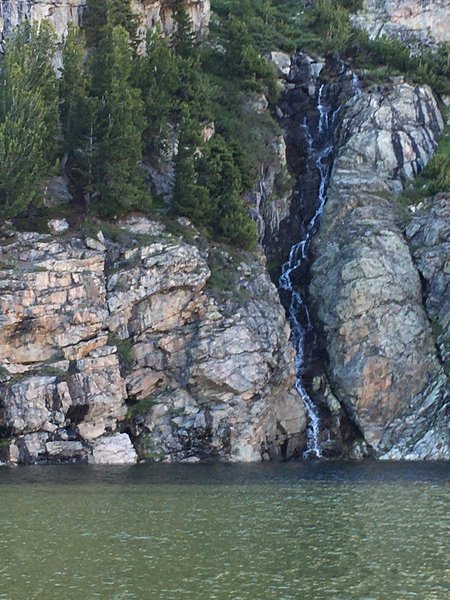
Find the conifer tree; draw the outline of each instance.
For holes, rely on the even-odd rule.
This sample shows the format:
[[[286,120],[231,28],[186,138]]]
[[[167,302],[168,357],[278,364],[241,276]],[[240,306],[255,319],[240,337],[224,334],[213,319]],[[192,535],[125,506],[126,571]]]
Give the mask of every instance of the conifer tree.
[[[145,187],[140,163],[142,159],[142,135],[145,128],[144,107],[139,90],[133,87],[131,82],[132,68],[132,51],[130,46],[128,32],[121,26],[112,27],[108,25],[104,29],[103,36],[100,41],[94,65],[94,89],[101,103],[97,127],[98,152],[95,172],[101,198],[95,209],[102,214],[112,214],[134,208],[144,209],[148,207],[150,201],[148,192]]]
[[[146,48],[146,53],[136,59],[135,81],[137,86],[141,89],[145,106],[146,128],[144,135],[146,150],[150,155],[158,157],[161,151],[165,148],[165,144],[168,134],[168,123],[178,107],[177,93],[179,82],[178,60],[171,48],[168,41],[159,28],[147,33]]]
[[[89,205],[91,197],[96,194],[95,166],[98,161],[97,131],[100,102],[98,98],[89,95],[91,79],[86,58],[86,51],[84,34],[74,26],[70,26],[62,48],[62,62],[61,77],[59,82],[61,123],[63,136],[63,156],[62,165],[74,186],[78,198],[83,197],[85,202]]]
[[[87,0],[85,11],[83,17],[83,27],[89,47],[96,47],[98,44],[102,28],[106,25],[107,19],[107,0]]]
[[[251,219],[239,193],[235,190],[231,190],[222,197],[220,209],[219,234],[224,240],[244,249],[251,249],[256,245],[258,237],[256,223]]]
[[[112,27],[120,25],[126,29],[134,45],[137,44],[139,21],[136,14],[132,11],[130,0],[87,0],[83,24],[86,34],[86,36],[89,47],[96,48],[100,41],[102,33],[102,28],[109,24]]]
[[[54,35],[50,25],[43,23],[40,27],[26,23],[18,28],[15,33],[5,44],[5,50],[0,62],[0,213],[6,217],[15,217],[27,208],[40,195],[42,182],[50,174],[56,158],[57,140],[59,129],[58,99],[56,78],[52,66],[52,60],[55,52]]]
[[[192,118],[187,107],[183,107],[180,130],[178,149],[175,164],[175,180],[173,206],[173,211],[177,214],[188,217],[197,225],[206,226],[210,224],[213,213],[213,209],[207,187],[199,184],[196,166],[197,155],[202,144],[202,140],[196,120]]]
[[[208,190],[210,198],[210,204],[214,211],[210,226],[216,237],[230,243],[246,249],[252,248],[257,243],[257,232],[256,225],[250,217],[242,199],[242,182],[239,167],[236,163],[232,150],[220,135],[215,135],[209,143],[203,155],[198,161],[199,183],[204,185]]]
[[[173,18],[175,25],[175,30],[172,36],[172,45],[177,55],[184,59],[193,58],[195,57],[196,36],[194,32],[192,21],[185,8],[182,0],[176,0],[173,11]]]
[[[80,30],[70,24],[68,32],[64,40],[62,51],[62,61],[61,76],[59,82],[61,125],[63,137],[64,162],[73,160],[73,153],[79,146],[87,127],[86,116],[86,107],[88,100],[89,79],[85,67],[85,57],[86,53],[84,37]]]

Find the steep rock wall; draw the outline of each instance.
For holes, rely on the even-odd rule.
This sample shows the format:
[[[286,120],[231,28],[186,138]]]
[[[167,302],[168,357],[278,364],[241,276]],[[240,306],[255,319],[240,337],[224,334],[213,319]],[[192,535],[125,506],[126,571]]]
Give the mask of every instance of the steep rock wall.
[[[302,449],[306,423],[303,406],[293,387],[294,379],[293,353],[283,310],[260,255],[248,255],[248,262],[235,264],[230,256],[218,249],[210,250],[223,262],[228,278],[233,272],[232,291],[211,290],[208,253],[167,233],[160,224],[137,219],[122,224],[117,233],[121,242],[106,241],[102,234],[86,238],[72,231],[61,237],[35,233],[2,233],[0,256],[0,433],[11,462],[29,463],[53,461],[132,462],[137,458],[129,437],[130,433],[142,458],[189,460],[213,456],[226,460],[253,461],[279,454],[290,455]]]
[[[353,19],[355,24],[367,30],[370,36],[374,38],[384,35],[400,37],[405,42],[418,39],[426,43],[441,43],[450,41],[450,0],[365,0],[363,10]]]
[[[403,181],[412,177],[428,160],[436,147],[443,125],[436,103],[429,88],[416,88],[400,82],[384,90],[377,89],[355,96],[343,109],[341,126],[337,142],[339,148],[332,176],[321,229],[315,241],[315,258],[312,268],[311,293],[324,337],[329,360],[328,373],[336,395],[369,444],[379,456],[394,458],[448,458],[450,454],[448,430],[445,425],[447,381],[437,356],[430,325],[422,303],[421,281],[398,223],[396,206],[391,193],[401,189]]]
[[[5,0],[0,3],[0,41],[4,35],[8,35],[18,24],[25,20],[36,21],[47,19],[54,25],[58,36],[61,39],[67,30],[68,23],[73,22],[79,25],[82,21],[82,17],[86,4],[86,0]],[[143,29],[153,27],[160,22],[164,30],[169,33],[173,30],[172,9],[172,2],[168,0],[132,0],[132,5],[136,13],[140,16]],[[186,9],[192,20],[195,30],[201,33],[207,29],[210,17],[210,0],[186,0]]]

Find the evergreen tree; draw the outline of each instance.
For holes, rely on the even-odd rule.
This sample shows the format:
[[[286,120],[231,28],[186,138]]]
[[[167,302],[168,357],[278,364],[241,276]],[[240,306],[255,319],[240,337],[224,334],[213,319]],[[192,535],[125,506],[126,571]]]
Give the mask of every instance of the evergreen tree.
[[[100,32],[107,22],[107,4],[108,0],[87,0],[85,11],[83,17],[83,27],[89,47],[95,48],[98,44],[100,37]]]
[[[10,60],[19,66],[22,74],[21,82],[25,89],[36,91],[42,99],[46,106],[44,115],[45,129],[43,142],[46,148],[49,162],[53,163],[56,159],[58,146],[59,130],[59,106],[58,87],[53,66],[53,61],[56,51],[56,36],[53,28],[49,22],[45,21],[39,24],[25,22],[17,29],[13,37],[9,42],[9,58],[5,55],[5,70],[9,68]]]
[[[95,166],[98,161],[98,148],[97,141],[98,117],[100,106],[99,99],[89,96],[91,80],[86,59],[86,52],[84,36],[76,27],[70,26],[62,48],[62,65],[60,82],[60,107],[64,154],[62,164],[73,184],[78,197],[82,197],[88,205],[92,196],[96,194]]]
[[[137,15],[132,11],[130,0],[87,0],[83,24],[86,34],[88,45],[92,48],[96,48],[100,41],[102,34],[102,29],[107,25],[114,27],[119,25],[126,29],[133,44],[137,45],[139,22]]]
[[[245,79],[256,77],[263,68],[262,60],[257,50],[253,44],[246,23],[237,17],[231,16],[227,24],[227,43],[226,47],[228,68],[233,70],[233,75]]]
[[[216,135],[209,143],[205,152],[198,162],[199,183],[208,189],[210,200],[210,204],[214,211],[210,226],[216,237],[237,246],[248,249],[253,248],[257,241],[257,230],[256,225],[250,217],[242,199],[242,182],[239,167],[236,163],[232,150],[220,135]]]
[[[175,3],[173,11],[173,18],[175,25],[175,30],[172,36],[172,46],[179,57],[186,59],[195,57],[196,36],[193,29],[192,21],[185,9],[183,0],[175,0]]]
[[[251,249],[256,245],[258,237],[256,224],[250,217],[241,197],[235,190],[232,190],[222,197],[220,212],[220,224],[219,235],[226,241],[244,249]]]
[[[200,48],[196,42],[196,37],[193,31],[192,21],[185,10],[182,0],[177,0],[174,7],[174,20],[176,27],[171,39],[172,47],[178,58],[179,85],[177,91],[177,96],[180,108],[184,105],[188,106],[191,119],[197,120],[200,124],[212,119],[211,96],[211,89],[208,77],[202,67]]]
[[[72,159],[74,151],[79,147],[81,139],[88,128],[86,120],[86,107],[88,100],[89,79],[85,70],[85,56],[86,52],[84,38],[80,31],[75,26],[70,25],[63,44],[61,76],[59,82],[61,124],[63,137],[64,164]]]
[[[40,27],[26,23],[17,29],[15,33],[6,43],[0,66],[0,211],[4,217],[15,217],[28,207],[40,194],[43,180],[50,174],[56,158],[57,140],[59,129],[58,100],[56,79],[52,66],[55,48],[53,31],[49,25],[43,22]]]
[[[146,128],[144,135],[144,139],[147,153],[154,156],[158,157],[165,146],[168,134],[168,123],[178,107],[177,93],[179,82],[178,60],[170,47],[167,39],[158,28],[148,32],[146,44],[146,53],[136,59],[135,81],[137,86],[141,89],[145,106]]]
[[[197,157],[202,141],[197,122],[191,116],[187,107],[183,107],[180,129],[178,151],[175,163],[175,180],[173,206],[173,211],[177,214],[190,218],[196,225],[207,226],[211,221],[213,214],[213,209],[207,187],[199,184],[196,166]]]
[[[101,103],[97,128],[98,155],[96,161],[95,173],[99,188],[101,198],[96,207],[97,211],[104,214],[111,214],[135,208],[142,209],[149,207],[149,194],[145,187],[140,163],[142,159],[142,135],[145,128],[144,107],[139,90],[133,87],[131,82],[132,68],[132,52],[129,42],[128,32],[121,26],[106,26],[99,45],[94,65],[94,87]]]

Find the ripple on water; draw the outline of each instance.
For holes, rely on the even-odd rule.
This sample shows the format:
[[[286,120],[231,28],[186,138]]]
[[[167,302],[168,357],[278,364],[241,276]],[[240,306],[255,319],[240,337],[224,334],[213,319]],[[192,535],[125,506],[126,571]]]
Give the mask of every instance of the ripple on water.
[[[16,470],[14,480],[0,472],[1,494],[0,598],[9,600],[102,598],[109,599],[220,599],[385,600],[406,599],[443,600],[450,597],[449,544],[449,503],[448,466],[411,467],[383,467],[325,466],[279,465],[275,467],[230,468],[226,467],[161,469],[107,470],[103,481],[98,470],[93,478],[89,469],[35,470],[32,476],[26,470]],[[55,481],[52,473],[60,473]]]

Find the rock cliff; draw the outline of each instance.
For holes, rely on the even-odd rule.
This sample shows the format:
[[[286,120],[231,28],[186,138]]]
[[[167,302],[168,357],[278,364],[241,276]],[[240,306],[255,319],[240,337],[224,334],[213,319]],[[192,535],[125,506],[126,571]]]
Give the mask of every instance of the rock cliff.
[[[430,89],[398,82],[384,88],[358,94],[343,107],[336,141],[338,148],[321,229],[314,243],[311,292],[329,359],[328,374],[335,394],[372,449],[380,456],[392,458],[450,458],[448,421],[448,383],[437,353],[428,317],[422,302],[423,291],[421,281],[397,218],[397,207],[392,193],[402,190],[402,182],[414,176],[427,162],[434,150],[443,127],[442,119]],[[409,235],[417,245],[416,252],[419,268],[426,269],[431,288],[429,316],[438,320],[434,297],[446,292],[444,260],[437,258],[431,268],[426,253],[435,251],[421,245],[420,240],[425,239],[438,243],[440,232],[445,232],[445,227],[432,226],[430,218],[410,226]]]
[[[130,219],[114,228],[115,242],[99,233],[88,237],[69,231],[61,235],[2,232],[0,255],[0,361],[2,365],[0,396],[0,431],[11,462],[30,463],[51,461],[134,462],[138,458],[130,436],[141,458],[184,460],[215,456],[227,460],[256,461],[266,456],[291,455],[303,447],[306,422],[303,407],[293,387],[294,371],[288,328],[276,291],[265,272],[264,259],[257,253],[240,262],[220,248],[202,249],[167,232],[162,225],[142,219]],[[213,277],[207,261],[214,263]]]
[[[449,0],[365,0],[363,9],[353,20],[355,24],[367,30],[370,36],[374,38],[384,35],[400,37],[405,42],[418,39],[425,43],[441,43],[450,41],[450,25],[449,16],[450,4]]]
[[[421,276],[424,290],[425,307],[434,332],[437,348],[442,361],[447,367],[447,375],[450,375],[450,265],[449,261],[450,253],[450,194],[441,194],[433,198],[428,199],[414,211],[406,229],[406,236],[413,254],[413,258]]]
[[[47,19],[53,24],[59,38],[63,36],[67,30],[68,23],[73,22],[77,24],[81,23],[87,0],[3,0],[0,4],[0,41],[4,35],[8,35],[18,24],[25,20],[36,21]],[[140,17],[144,30],[160,23],[165,31],[171,33],[173,26],[171,0],[132,0],[133,8]],[[210,16],[210,0],[186,0],[186,9],[192,20],[195,30],[203,33],[208,27]]]

